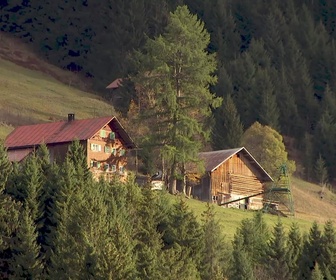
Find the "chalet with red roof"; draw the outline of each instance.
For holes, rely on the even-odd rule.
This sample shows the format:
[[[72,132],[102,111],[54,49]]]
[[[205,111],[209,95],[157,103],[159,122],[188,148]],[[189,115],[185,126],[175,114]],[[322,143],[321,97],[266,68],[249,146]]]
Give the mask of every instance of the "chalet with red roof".
[[[86,153],[87,161],[88,166],[95,176],[120,174],[126,176],[125,168],[127,163],[126,152],[136,147],[133,141],[127,133],[116,117],[104,117],[88,119],[76,120],[74,114],[68,114],[68,121],[63,121],[23,126],[18,127],[6,137],[5,146],[7,149],[9,160],[20,162],[30,154],[43,143],[47,145],[50,155],[51,161],[60,162],[64,160],[70,144],[75,140],[79,140],[83,146]]]

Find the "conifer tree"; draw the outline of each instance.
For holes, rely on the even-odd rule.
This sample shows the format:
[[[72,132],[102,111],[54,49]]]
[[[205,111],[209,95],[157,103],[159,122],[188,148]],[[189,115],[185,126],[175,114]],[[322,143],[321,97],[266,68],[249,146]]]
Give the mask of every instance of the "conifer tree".
[[[275,226],[274,225],[273,234],[268,245],[266,256],[266,262],[267,270],[271,278],[278,279],[282,279],[284,280],[289,279],[290,274],[289,269],[288,256],[286,248],[286,237],[283,225],[281,220],[279,219]]]
[[[319,156],[316,162],[315,171],[315,175],[318,180],[319,183],[322,188],[328,181],[328,173],[327,168],[326,168],[324,159],[320,156],[322,155],[320,153]]]
[[[290,273],[289,279],[297,279],[298,271],[298,264],[297,264],[302,251],[302,238],[301,236],[299,227],[297,223],[293,223],[290,228],[287,239],[287,256]]]
[[[329,219],[325,224],[322,239],[322,243],[321,262],[320,269],[326,277],[328,279],[335,279],[336,273],[336,233],[333,222]]]
[[[201,259],[201,252],[204,245],[202,237],[202,233],[199,225],[194,215],[187,206],[186,202],[181,199],[178,203],[175,204],[172,213],[170,214],[167,227],[164,232],[163,237],[164,245],[165,243],[164,249],[169,249],[174,247],[177,251],[181,258],[186,261],[188,258],[194,264],[197,269],[200,265]],[[176,243],[178,246],[173,247]]]
[[[83,145],[77,140],[75,140],[69,147],[67,155],[68,159],[71,161],[74,166],[75,167],[77,180],[83,180],[85,181],[90,178],[91,174],[88,167],[87,160],[84,149]]]
[[[218,221],[216,220],[214,207],[207,203],[207,208],[202,214],[202,228],[203,232],[204,246],[202,252],[201,266],[199,270],[201,274],[201,278],[205,280],[218,280],[223,279],[227,269],[227,263],[229,258],[227,248],[224,237],[221,233],[221,228]]]
[[[233,98],[237,107],[238,113],[239,113],[244,127],[248,127],[255,121],[254,108],[250,105],[255,103],[255,99],[252,93],[253,84],[254,84],[255,75],[257,68],[249,52],[245,52],[236,58],[235,60],[231,61],[229,68],[231,69],[230,74],[231,74],[232,86],[234,90]]]
[[[37,222],[43,215],[42,211],[42,207],[40,199],[41,198],[43,182],[43,177],[41,167],[38,159],[34,153],[33,155],[28,157],[25,162],[23,166],[23,170],[22,185],[23,189],[21,190],[23,195],[24,204],[30,209],[30,215],[34,222]]]
[[[20,219],[19,224],[16,235],[14,239],[13,244],[11,249],[13,253],[10,263],[10,269],[13,279],[43,279],[42,273],[43,269],[42,262],[40,254],[40,248],[37,242],[37,231],[34,220],[31,214],[31,210],[27,203],[23,208]]]
[[[19,215],[20,205],[13,200],[9,195],[5,193],[5,186],[9,184],[11,180],[14,176],[12,171],[12,167],[10,163],[5,149],[2,143],[0,143],[0,170],[1,168],[0,177],[0,278],[5,280],[8,276],[9,269],[9,264],[12,256],[11,249],[12,240],[17,230],[19,222]]]
[[[241,122],[240,123],[240,118],[233,100],[230,95],[226,95],[228,96],[224,97],[222,107],[218,108],[215,114],[215,122],[212,131],[212,148],[215,150],[219,150],[238,147],[240,146],[243,133],[243,126]]]
[[[83,239],[84,234],[82,230],[83,218],[83,212],[80,211],[83,206],[83,194],[80,190],[80,186],[78,183],[78,178],[73,164],[67,157],[66,160],[62,166],[60,181],[56,195],[55,207],[56,206],[55,212],[56,224],[57,229],[52,237],[53,245],[52,255],[50,257],[50,262],[48,274],[50,279],[69,278],[78,278],[82,275],[84,267],[85,249]]]
[[[218,107],[220,100],[211,94],[208,87],[217,81],[213,74],[216,68],[215,57],[205,52],[211,38],[204,28],[204,24],[191,14],[186,6],[176,8],[175,12],[170,14],[170,19],[164,34],[154,40],[148,39],[144,54],[138,53],[135,58],[140,69],[138,75],[131,79],[148,93],[152,95],[154,102],[152,107],[146,110],[147,117],[156,117],[156,125],[151,128],[155,144],[161,146],[161,153],[169,166],[169,189],[173,194],[176,190],[176,181],[178,174],[178,165],[193,161],[197,161],[200,148],[199,136],[209,136],[209,130],[204,123],[211,114],[210,106]]]
[[[312,272],[311,279],[312,280],[321,280],[325,279],[322,272],[319,267],[318,263],[316,263],[314,268]]]
[[[2,193],[5,188],[8,178],[12,171],[12,167],[7,155],[7,151],[4,146],[3,142],[0,141],[0,171],[1,169],[0,176],[0,193]]]
[[[138,269],[140,279],[160,279],[162,276],[162,256],[161,251],[163,247],[163,243],[161,237],[162,234],[157,231],[158,222],[160,222],[156,220],[159,214],[157,210],[157,204],[155,194],[152,190],[146,188],[143,192],[143,199],[138,211],[139,219],[140,223],[137,230],[137,243],[136,249],[138,257],[137,266],[137,271]]]
[[[316,263],[321,263],[321,256],[323,244],[322,241],[322,235],[320,230],[316,222],[314,222],[310,229],[309,235],[305,241],[304,241],[302,253],[299,262],[299,277],[305,279],[310,279],[313,271],[315,267]]]
[[[239,233],[237,231],[234,237],[233,246],[232,259],[230,269],[230,275],[229,279],[232,280],[251,280],[256,279],[254,275],[252,262],[249,257],[249,255],[244,249],[244,239],[242,235]]]
[[[335,167],[333,163],[335,162],[336,158],[336,146],[333,139],[336,135],[336,124],[334,119],[331,113],[327,110],[323,112],[323,113],[317,125],[314,135],[314,144],[316,159],[318,154],[319,153],[325,161],[326,166],[328,174],[332,174],[336,171]]]

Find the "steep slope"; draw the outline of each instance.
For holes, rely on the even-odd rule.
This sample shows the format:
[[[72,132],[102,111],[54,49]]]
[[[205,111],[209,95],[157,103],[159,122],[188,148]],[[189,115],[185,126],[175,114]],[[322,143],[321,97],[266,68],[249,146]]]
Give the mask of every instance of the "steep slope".
[[[86,118],[98,116],[114,115],[115,113],[113,106],[100,98],[99,96],[88,92],[90,80],[81,78],[78,74],[63,70],[48,63],[41,58],[30,49],[29,45],[22,43],[19,39],[11,37],[7,34],[0,32],[0,139],[4,139],[13,128],[19,125],[50,121],[60,120],[66,118],[68,113],[75,113],[77,118]]]

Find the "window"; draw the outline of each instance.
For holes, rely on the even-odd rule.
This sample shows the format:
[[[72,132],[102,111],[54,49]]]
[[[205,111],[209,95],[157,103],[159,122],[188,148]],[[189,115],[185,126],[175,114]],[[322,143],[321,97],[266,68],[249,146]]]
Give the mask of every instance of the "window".
[[[101,149],[101,145],[93,143],[91,143],[91,150],[94,151],[99,151],[100,153]]]
[[[112,165],[111,167],[111,171],[114,172],[116,172],[116,165]]]
[[[116,148],[112,148],[111,153],[115,156],[117,152]]]
[[[115,133],[114,132],[110,132],[109,137],[112,141],[113,140],[115,139]]]
[[[109,164],[104,164],[104,171],[108,171],[109,169]]]
[[[105,138],[106,136],[106,131],[105,130],[101,130],[100,133],[100,137]]]
[[[97,168],[100,168],[101,166],[101,162],[97,162]]]
[[[125,150],[124,149],[120,149],[119,154],[119,156],[124,156],[125,154]]]
[[[92,161],[92,167],[95,167],[96,168],[98,164],[97,161],[93,161],[92,159],[91,163]]]
[[[111,153],[111,147],[109,146],[105,146],[104,148],[104,152],[107,153]]]
[[[122,173],[120,174],[124,173],[124,167],[123,166],[119,166],[119,173]]]

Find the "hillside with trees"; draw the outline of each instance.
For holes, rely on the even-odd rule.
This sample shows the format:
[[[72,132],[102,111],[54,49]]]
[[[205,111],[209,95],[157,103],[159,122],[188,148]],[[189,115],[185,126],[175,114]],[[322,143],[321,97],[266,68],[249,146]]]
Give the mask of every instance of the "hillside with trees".
[[[242,219],[237,227],[233,240],[226,237],[215,215],[215,207],[208,204],[201,215],[201,219],[197,218],[183,198],[178,199],[164,192],[156,192],[147,187],[139,188],[132,178],[123,183],[117,179],[110,182],[94,180],[86,165],[83,148],[76,140],[69,148],[66,160],[62,165],[50,161],[47,147],[43,144],[33,156],[27,158],[20,166],[9,162],[5,148],[0,144],[0,261],[0,279],[191,279],[324,279],[332,279],[336,272],[336,232],[331,220],[319,225],[315,222],[311,224],[309,232],[303,232],[294,220],[288,230],[280,219],[270,228],[267,224],[261,211],[254,213],[252,217]]]
[[[139,72],[133,61],[134,51],[144,52],[148,39],[154,39],[163,33],[168,23],[169,13],[175,10],[177,6],[186,5],[191,12],[204,22],[205,28],[210,35],[207,51],[216,56],[218,82],[209,88],[211,93],[224,99],[221,107],[212,109],[214,131],[211,142],[214,148],[230,148],[237,145],[241,139],[226,139],[221,147],[217,144],[224,137],[218,133],[222,125],[229,135],[239,135],[257,121],[274,129],[283,136],[299,151],[298,163],[301,174],[307,180],[320,181],[315,171],[316,161],[321,158],[325,164],[328,182],[333,183],[335,171],[336,153],[335,135],[336,78],[335,27],[336,7],[333,0],[316,1],[300,0],[277,1],[215,0],[200,1],[178,0],[149,1],[145,0],[120,1],[118,0],[97,2],[80,0],[61,3],[38,1],[1,1],[1,30],[27,42],[49,61],[60,67],[78,72],[92,81],[95,89],[103,95],[106,85],[116,78],[126,78]],[[125,117],[134,104],[139,104],[140,94],[125,86],[122,102],[116,107]]]

